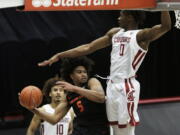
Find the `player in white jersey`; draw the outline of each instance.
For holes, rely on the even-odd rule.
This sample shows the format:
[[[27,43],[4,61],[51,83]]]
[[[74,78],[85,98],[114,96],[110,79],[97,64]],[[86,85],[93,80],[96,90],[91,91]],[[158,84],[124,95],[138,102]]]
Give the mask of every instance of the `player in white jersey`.
[[[27,131],[27,135],[35,135],[35,131],[39,128],[40,130],[40,134],[43,135],[70,135],[72,132],[72,127],[73,115],[73,111],[71,108],[70,111],[63,117],[64,118],[54,125],[42,120],[39,116],[35,115],[33,117]],[[55,83],[61,80],[57,78],[52,78],[48,80],[47,80],[43,89],[44,92],[46,96],[50,102],[50,104],[43,105],[40,109],[48,113],[53,114],[55,110],[55,109],[61,101],[61,97],[64,97],[65,93],[63,88]]]
[[[45,121],[41,122],[40,131],[41,135],[70,135],[70,133],[68,133],[70,122],[72,121],[71,118],[71,114],[72,116],[71,112],[68,112],[63,118],[63,119],[59,121],[59,122],[54,125],[51,124]],[[49,104],[47,104],[42,107],[44,110],[44,111],[49,113],[52,114],[56,111],[54,110],[56,109],[52,108],[53,107]]]
[[[56,54],[48,60],[39,63],[39,66],[43,66],[50,65],[55,62],[64,57],[75,57],[83,55],[89,54],[98,50],[106,47],[112,44],[111,60],[110,75],[109,80],[107,86],[107,98],[106,102],[108,119],[113,128],[113,135],[135,135],[135,127],[139,122],[139,118],[137,112],[137,107],[139,99],[140,87],[139,82],[135,78],[136,73],[146,53],[151,42],[159,38],[166,33],[171,29],[171,19],[168,11],[161,11],[161,24],[156,25],[150,28],[138,29],[139,24],[143,21],[145,15],[143,11],[138,11],[124,10],[120,12],[118,20],[120,27],[118,28],[113,28],[110,30],[103,36],[87,44],[84,44],[70,50],[62,52]]]
[[[122,134],[128,134],[132,135],[134,131],[134,126],[136,126],[139,122],[139,118],[137,113],[137,109],[139,98],[140,87],[139,82],[135,79],[135,75],[141,63],[144,58],[147,51],[141,48],[138,44],[136,39],[137,33],[141,30],[134,30],[124,31],[124,29],[122,29],[113,36],[112,41],[111,63],[110,74],[111,75],[109,78],[110,80],[107,85],[107,104],[106,102],[108,119],[111,125],[118,125],[118,128],[122,128],[126,129],[127,125],[131,125],[132,129],[130,130],[124,131],[126,132],[121,131]],[[113,126],[114,130],[117,126]],[[128,132],[133,132],[131,133],[126,133]]]

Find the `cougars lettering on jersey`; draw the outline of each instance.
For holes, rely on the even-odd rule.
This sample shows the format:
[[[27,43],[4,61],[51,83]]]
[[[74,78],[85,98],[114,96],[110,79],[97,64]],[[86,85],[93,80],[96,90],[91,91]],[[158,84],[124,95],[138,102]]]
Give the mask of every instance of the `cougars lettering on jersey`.
[[[139,31],[139,30],[124,31],[124,29],[121,29],[119,32],[114,35],[112,39],[112,43],[111,62],[110,75],[112,79],[129,78],[135,76],[136,73],[138,69],[144,58],[147,51],[142,49],[138,44],[136,38],[136,36]]]
[[[40,129],[41,135],[68,135],[69,124],[71,120],[71,117],[70,112],[68,112],[61,121],[60,120],[57,124],[53,125],[45,121],[42,122],[41,125]],[[46,112],[53,114],[55,110],[48,104],[46,105],[44,105],[43,108],[44,108]]]

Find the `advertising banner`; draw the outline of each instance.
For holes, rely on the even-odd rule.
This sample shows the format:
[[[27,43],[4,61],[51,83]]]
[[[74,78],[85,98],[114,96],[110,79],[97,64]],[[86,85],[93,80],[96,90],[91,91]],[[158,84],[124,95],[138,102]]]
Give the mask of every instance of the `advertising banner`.
[[[25,11],[54,11],[63,10],[61,11],[68,10],[113,10],[125,9],[129,9],[148,8],[155,8],[156,6],[156,0],[25,0]]]

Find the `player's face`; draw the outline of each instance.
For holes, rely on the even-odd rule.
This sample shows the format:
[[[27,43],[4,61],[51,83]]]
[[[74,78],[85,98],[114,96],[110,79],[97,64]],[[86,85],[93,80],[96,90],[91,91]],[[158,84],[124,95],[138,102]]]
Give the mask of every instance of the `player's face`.
[[[70,76],[73,81],[75,85],[80,86],[82,85],[80,84],[86,83],[88,79],[88,75],[87,71],[84,66],[79,66],[75,68],[73,72]]]
[[[125,13],[126,12],[121,11],[120,14],[120,16],[118,18],[118,22],[120,27],[125,28],[126,28],[129,22],[131,21],[133,17],[132,16]]]
[[[49,96],[51,97],[51,101],[56,102],[54,103],[59,103],[60,102],[62,97],[66,95],[65,94],[64,90],[61,86],[57,85],[55,85],[55,86],[51,88],[51,91]]]

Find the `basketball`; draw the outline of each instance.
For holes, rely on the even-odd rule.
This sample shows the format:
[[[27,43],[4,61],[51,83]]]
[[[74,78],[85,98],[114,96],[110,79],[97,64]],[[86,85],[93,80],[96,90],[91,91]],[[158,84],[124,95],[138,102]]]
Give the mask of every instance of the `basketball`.
[[[28,108],[29,109],[33,109],[37,107],[42,103],[43,95],[41,91],[38,87],[30,85],[31,86],[25,86],[27,87],[23,88],[19,96],[20,102],[20,104]]]

